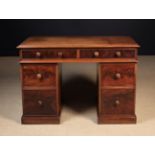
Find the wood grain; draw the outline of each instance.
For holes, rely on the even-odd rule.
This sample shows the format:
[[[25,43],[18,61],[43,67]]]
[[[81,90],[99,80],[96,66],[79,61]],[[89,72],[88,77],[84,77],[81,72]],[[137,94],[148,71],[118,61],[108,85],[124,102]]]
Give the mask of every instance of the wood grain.
[[[135,49],[122,49],[118,48],[110,49],[99,48],[97,49],[81,49],[80,52],[80,57],[83,58],[136,58],[136,56]],[[98,56],[95,57],[95,52],[98,52]],[[120,54],[118,57],[117,52],[121,53]]]
[[[99,115],[98,118],[98,123],[101,124],[135,124],[137,121],[136,115],[122,114],[101,114],[103,115]]]
[[[117,87],[123,86],[130,87],[135,86],[135,64],[133,63],[111,63],[107,64],[102,64],[101,67],[101,87],[106,87],[110,86],[111,88],[111,86],[115,87],[119,86]],[[119,76],[121,77],[117,78],[117,74],[121,75]]]
[[[52,65],[50,64],[43,64],[45,65],[37,64],[24,64],[22,65],[23,75],[23,86],[26,87],[56,87],[56,67],[53,63]],[[41,74],[41,78],[39,80],[37,76],[39,74],[40,74]]]
[[[59,66],[63,63],[70,63],[74,62],[79,63],[83,62],[88,63],[99,63],[98,74],[98,92],[99,96],[98,103],[98,124],[107,123],[136,123],[135,107],[136,89],[136,71],[138,59],[137,57],[139,45],[130,37],[120,36],[63,36],[59,37],[53,36],[45,36],[43,37],[31,37],[27,39],[17,47],[20,51],[21,76],[22,86],[23,110],[22,123],[27,124],[51,124],[60,123],[61,103],[61,71]],[[41,73],[41,77],[37,78],[37,73]]]
[[[33,116],[29,115],[27,116],[28,115],[23,115],[21,119],[22,124],[59,124],[60,122],[60,116],[55,116],[47,115]]]
[[[121,62],[119,63],[134,62],[138,62],[138,60],[136,59],[130,59],[132,58],[128,59],[127,57],[127,59],[115,58],[108,59],[104,58],[106,59],[100,58],[78,58],[76,59],[46,59],[38,60],[40,59],[33,60],[35,59],[31,60],[33,59],[22,59],[21,58],[20,63],[23,64],[31,63],[38,64],[36,63],[45,64],[51,63],[49,64],[56,63],[75,63],[73,62],[78,63],[116,63]]]
[[[22,58],[25,59],[45,59],[60,58],[64,58],[62,59],[69,58],[76,58],[76,49],[25,49],[23,50],[22,51]],[[40,55],[40,56],[37,57],[37,54],[39,51]]]
[[[55,111],[59,111],[55,108],[57,108],[56,103],[57,105],[56,96],[56,91],[52,90],[24,90],[23,92],[24,96],[23,103],[24,104],[23,113],[25,115],[53,115],[57,115],[59,114]],[[41,105],[40,103],[41,101]]]
[[[134,89],[105,89],[101,90],[101,106],[100,113],[105,114],[127,114],[134,115],[135,113],[134,108],[135,104],[134,103]],[[118,105],[116,101],[119,101],[119,103]]]
[[[113,47],[122,47],[120,48],[127,47],[131,47],[138,48],[139,46],[131,37],[121,36],[82,36],[65,36],[61,37],[53,36],[40,36],[35,37],[31,37],[27,39],[16,48],[80,48],[78,47],[85,48],[92,48],[97,47],[95,48],[106,47],[110,48]]]

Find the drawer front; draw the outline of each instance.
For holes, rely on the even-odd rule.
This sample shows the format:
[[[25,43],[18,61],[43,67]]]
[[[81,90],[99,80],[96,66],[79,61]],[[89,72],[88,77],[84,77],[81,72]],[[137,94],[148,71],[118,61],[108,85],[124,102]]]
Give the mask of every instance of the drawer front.
[[[52,86],[55,87],[56,85],[56,74],[57,68],[55,64],[23,64],[22,67],[23,84],[23,86],[27,87],[32,86],[41,87],[43,86],[48,87]]]
[[[38,49],[34,49],[32,50],[23,50],[22,53],[22,58],[31,59],[42,59],[57,58],[76,58],[76,50],[74,49],[42,49],[36,50]]]
[[[135,50],[130,50],[114,49],[110,50],[112,49],[81,49],[80,52],[80,57],[83,58],[134,58],[136,57],[136,53]]]
[[[100,112],[104,114],[134,114],[134,100],[135,102],[134,96],[135,90],[133,89],[106,89],[101,91],[101,99]]]
[[[24,90],[23,93],[24,98],[23,99],[23,111],[24,115],[56,115],[58,110],[56,98],[56,92],[53,90]]]
[[[135,84],[135,64],[133,63],[113,63],[111,64],[101,64],[101,86],[134,86]]]

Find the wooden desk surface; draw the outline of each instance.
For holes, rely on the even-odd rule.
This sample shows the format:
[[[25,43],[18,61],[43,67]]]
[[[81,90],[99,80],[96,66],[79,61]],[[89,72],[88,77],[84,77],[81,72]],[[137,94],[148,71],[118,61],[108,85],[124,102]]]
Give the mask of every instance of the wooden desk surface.
[[[30,37],[20,44],[17,48],[115,48],[115,47],[135,48],[139,47],[139,46],[131,37],[121,36],[65,36],[61,37],[55,36],[39,36],[35,37]]]

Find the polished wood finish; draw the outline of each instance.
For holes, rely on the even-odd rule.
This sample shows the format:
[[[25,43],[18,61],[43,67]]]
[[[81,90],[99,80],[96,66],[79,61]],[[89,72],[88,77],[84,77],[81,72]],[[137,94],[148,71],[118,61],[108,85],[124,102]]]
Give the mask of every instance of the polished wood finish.
[[[101,67],[101,86],[104,87],[115,87],[113,86],[118,87],[116,86],[121,87],[121,86],[134,87],[135,85],[135,64],[133,63],[113,63],[115,64],[109,63],[111,64],[102,64]]]
[[[125,114],[134,115],[135,113],[134,107],[135,107],[134,99],[134,95],[135,91],[134,89],[105,89],[101,90],[101,98],[100,113],[103,114]]]
[[[23,93],[24,97],[23,104],[24,102],[23,113],[25,115],[43,115],[54,115],[54,116],[58,115],[58,110],[56,98],[56,91],[54,90],[24,90]]]
[[[124,50],[117,48],[119,49],[103,49],[97,48],[99,49],[81,49],[80,52],[80,57],[83,58],[135,58],[136,56],[136,51],[132,49],[128,49]]]
[[[80,63],[99,63],[103,62],[104,63],[108,62],[106,63],[122,62],[137,62],[137,59],[119,59],[113,58],[115,59],[111,58],[113,59],[109,58],[111,59],[95,58],[96,59],[92,58],[94,59],[90,58],[77,58],[73,59],[46,59],[38,60],[38,59],[36,60],[32,59],[34,60],[28,59],[21,59],[20,61],[21,65],[23,63],[40,63],[44,64],[48,63],[52,64],[50,63],[75,63],[73,62]]]
[[[47,64],[42,65],[40,64],[24,64],[22,65],[23,79],[23,85],[24,87],[28,87],[32,86],[31,87],[35,86],[40,87],[49,87],[49,85],[52,89],[52,87],[56,87],[56,67],[55,65]]]
[[[134,48],[138,48],[139,46],[131,37],[121,36],[65,36],[61,37],[57,36],[42,36],[38,37],[38,36],[36,37],[31,37],[27,39],[16,48],[18,48],[22,49],[27,48],[96,48],[94,47],[101,48],[116,48],[118,47],[123,48],[127,48],[131,47]]]
[[[21,122],[24,124],[59,124],[60,122],[60,117],[58,116],[54,116],[48,115],[50,116],[46,115],[37,116],[33,116],[29,115],[31,116],[23,115],[21,119]]]
[[[137,121],[136,115],[120,114],[101,114],[98,118],[98,123],[101,124],[135,124]]]
[[[22,58],[29,59],[49,59],[54,58],[52,59],[61,58],[76,58],[76,49],[30,49],[28,50],[23,50],[22,53]]]
[[[130,37],[117,37],[81,36],[77,36],[51,37],[30,37],[17,47],[20,49],[21,78],[22,82],[23,108],[22,124],[54,124],[60,123],[61,103],[61,77],[60,64],[63,63],[78,62],[76,63],[85,62],[99,63],[99,67],[98,71],[99,75],[98,84],[99,101],[98,106],[98,124],[107,123],[136,123],[135,106],[136,78],[136,72],[137,56],[139,45]]]
[[[28,64],[21,64],[21,74],[22,85],[23,105],[23,110],[22,123],[25,124],[51,124],[60,123],[60,115],[61,107],[59,98],[60,94],[59,77],[59,72],[58,65],[56,64],[42,64],[38,63],[36,64],[30,63],[26,63]]]

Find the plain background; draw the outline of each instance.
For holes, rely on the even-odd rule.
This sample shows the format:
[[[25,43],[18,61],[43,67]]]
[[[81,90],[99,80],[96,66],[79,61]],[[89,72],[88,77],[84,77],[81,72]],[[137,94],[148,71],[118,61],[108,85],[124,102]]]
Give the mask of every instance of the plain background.
[[[121,19],[115,19],[117,20],[111,19],[110,20],[104,19],[67,19],[69,20],[63,19],[28,19],[9,20],[2,20],[1,18],[0,23],[0,36],[1,34],[0,41],[1,44],[0,49],[0,56],[11,56],[18,55],[18,51],[15,47],[19,44],[25,39],[30,36],[55,35],[100,35],[98,36],[107,35],[121,35],[130,36],[134,38],[141,46],[140,51],[139,49],[139,54],[148,55],[153,55],[155,50],[155,45],[154,47],[155,41],[154,37],[155,35],[155,20],[149,20],[125,19],[119,20]]]

